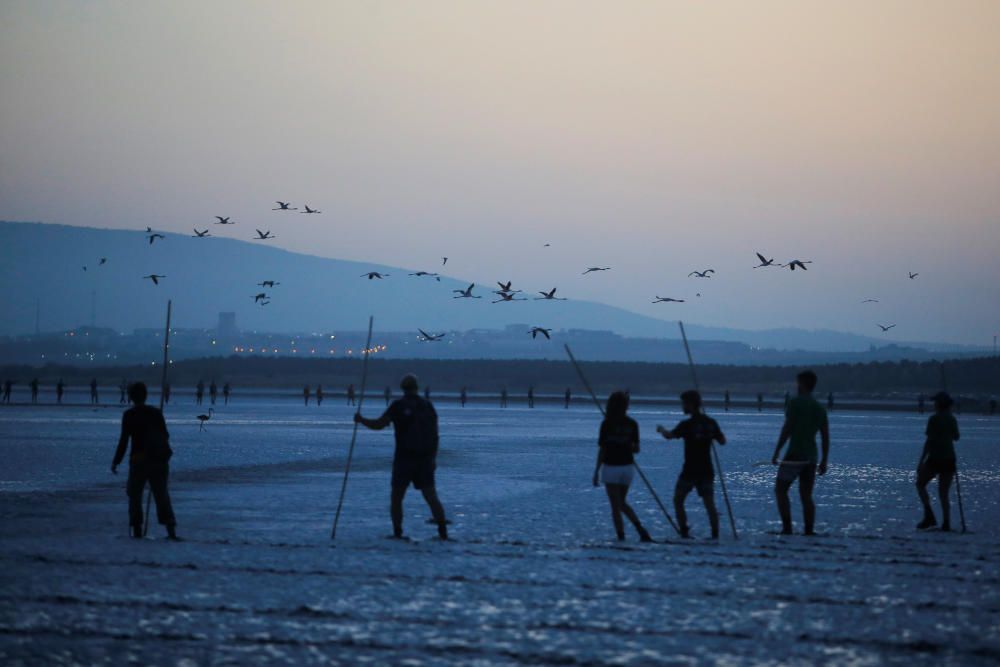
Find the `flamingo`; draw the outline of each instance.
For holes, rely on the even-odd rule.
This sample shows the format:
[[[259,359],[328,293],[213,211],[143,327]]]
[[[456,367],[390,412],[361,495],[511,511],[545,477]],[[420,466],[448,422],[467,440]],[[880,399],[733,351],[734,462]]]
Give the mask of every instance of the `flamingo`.
[[[776,266],[773,258],[769,259],[759,252],[755,253],[760,260],[760,264],[752,268],[760,268]]]
[[[909,278],[910,279],[912,280],[916,278],[919,274],[919,273],[912,272],[908,272]]]
[[[422,337],[422,340],[426,342],[435,342],[439,341],[445,337],[447,333],[433,334],[433,335],[428,333],[423,330],[418,328],[418,330]]]
[[[236,223],[230,221],[231,216],[224,217],[216,215],[217,222],[215,224],[227,225]]]
[[[434,277],[436,281],[440,282],[440,278],[439,274],[430,272],[422,271],[418,271],[410,274],[410,276],[423,277]]]
[[[687,277],[709,278],[712,276],[708,275],[715,273],[714,269],[707,269],[701,272],[697,271],[692,271]]]
[[[539,327],[535,326],[537,327],[532,327],[529,332],[534,340],[538,334],[543,335],[547,340],[551,340],[550,334],[552,329]]]
[[[586,275],[593,272],[600,272],[610,270],[611,267],[591,267],[584,271],[582,275]]]
[[[159,284],[159,279],[167,277],[165,275],[152,274],[142,277],[145,279],[151,279],[155,286]]]
[[[208,229],[200,232],[197,228],[193,228],[194,233],[194,237],[201,238],[211,236]]]
[[[382,279],[389,276],[391,274],[383,274],[379,272],[373,271],[361,275],[360,277],[366,277],[370,280],[377,279]]]
[[[266,301],[268,299],[268,295],[266,293],[262,292],[254,295],[253,296],[255,303],[258,303],[262,301]]]
[[[300,212],[306,214],[316,214],[323,213],[319,210],[315,209],[311,209],[308,205],[304,205],[305,210]]]
[[[791,261],[785,265],[793,271],[798,267],[805,271],[807,270],[806,264],[810,264],[814,262],[810,261],[804,261],[796,259]]]
[[[447,263],[449,258],[447,257],[442,257],[442,266],[445,266]]]
[[[148,241],[151,246],[156,239],[165,239],[165,235],[158,233],[148,233]]]
[[[475,286],[475,283],[471,283],[465,290],[456,289],[451,291],[457,294],[457,296],[452,297],[456,299],[461,298],[474,298],[478,299],[482,296],[476,296],[472,294],[472,291]]]
[[[539,294],[543,296],[537,297],[533,300],[567,300],[566,298],[558,297],[554,296],[557,290],[554,286],[549,292],[540,291]]]
[[[278,208],[274,208],[271,210],[278,211],[289,211],[298,210],[297,207],[291,207],[290,203],[279,201],[275,201],[279,206]]]
[[[495,294],[519,293],[523,290],[512,290],[512,282],[513,281],[509,280],[505,283],[499,282],[495,283],[501,288],[497,291],[494,291]]]
[[[99,266],[105,265],[106,264],[108,260],[106,257],[102,257],[99,261]]]
[[[494,292],[501,297],[497,300],[493,301],[492,303],[510,302],[519,301],[525,301],[528,299],[519,299],[515,298],[515,293],[511,292]]]
[[[267,288],[272,288],[276,285],[282,284],[273,280],[266,280],[256,285],[261,286]]]
[[[257,228],[256,231],[258,236],[253,240],[267,240],[274,239],[277,237],[271,234],[270,230],[263,232]]]
[[[869,303],[879,303],[879,301],[880,300],[868,298],[870,299],[866,299],[861,302],[862,304]]]
[[[651,303],[683,303],[686,301],[683,299],[676,299],[668,297],[664,297],[656,296],[654,301]]]
[[[886,325],[877,324],[883,333],[887,332],[892,329],[896,327],[896,324]]]
[[[210,407],[208,414],[201,414],[196,417],[199,421],[199,432],[203,431],[205,422],[211,419],[214,413],[214,408]]]

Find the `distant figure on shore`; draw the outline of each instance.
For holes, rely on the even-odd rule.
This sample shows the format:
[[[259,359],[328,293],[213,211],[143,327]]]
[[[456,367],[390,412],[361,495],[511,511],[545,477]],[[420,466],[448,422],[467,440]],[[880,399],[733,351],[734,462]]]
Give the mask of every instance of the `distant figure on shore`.
[[[564,409],[569,409],[571,401],[571,390],[568,386],[565,391],[564,398]]]
[[[169,382],[163,384],[162,390],[164,405],[169,405],[170,400],[171,396],[171,387]]]
[[[606,415],[600,427],[597,458],[592,481],[594,487],[604,484],[611,509],[613,524],[618,541],[625,541],[623,513],[637,530],[641,542],[652,542],[651,538],[632,508],[627,504],[627,495],[635,473],[634,457],[640,450],[638,424],[627,415],[629,400],[627,393],[618,391],[610,395],[607,402]]]
[[[463,385],[460,392],[460,403],[463,408],[466,406],[468,396],[467,395],[467,389]]]
[[[56,394],[57,404],[62,404],[62,400],[64,395],[65,385],[62,378],[59,379],[56,385]]]
[[[392,394],[390,386],[386,386],[384,392],[384,398],[386,407],[388,407],[390,404]]]
[[[925,410],[925,398],[922,394],[918,396],[918,410],[919,414],[924,414]]]
[[[31,404],[37,404],[38,400],[39,386],[39,381],[37,378],[33,378],[30,383]]]
[[[127,398],[128,386],[129,386],[126,378],[122,378],[122,379],[119,385],[120,397],[120,405],[128,404],[127,403],[129,399]]]
[[[98,383],[95,377],[90,381],[90,399],[92,404],[99,404],[98,387]]]
[[[951,412],[953,401],[947,393],[941,392],[933,397],[935,413],[929,417],[925,431],[926,439],[917,468],[916,487],[924,512],[923,518],[917,525],[917,530],[926,530],[937,525],[927,489],[929,482],[937,476],[942,515],[941,531],[950,531],[950,488],[956,474],[957,464],[954,443],[960,439],[960,435],[957,420]]]
[[[225,382],[223,386],[223,390],[224,405],[228,405],[231,393],[231,386],[229,382]]]
[[[318,407],[322,405],[323,397],[323,388],[321,384],[319,384],[316,389],[315,393],[317,405]]]
[[[506,387],[503,387],[501,391],[500,398],[500,408],[507,408],[508,404],[508,393]]]
[[[429,386],[425,386],[424,391],[424,398],[426,401],[430,401],[431,395],[431,391]]]
[[[205,386],[204,382],[200,378],[196,386],[196,405],[202,405],[203,401]]]
[[[347,405],[352,406],[356,405],[356,396],[355,389],[353,383],[348,385],[347,392]]]
[[[303,389],[303,397],[305,406],[308,406],[311,394],[311,390],[310,385],[306,384]]]
[[[775,486],[777,503],[782,523],[782,535],[792,535],[791,507],[788,493],[791,486],[798,479],[799,493],[803,508],[805,535],[814,535],[816,509],[813,496],[816,474],[824,475],[827,469],[830,441],[827,411],[812,396],[818,380],[815,372],[808,370],[797,374],[798,396],[788,401],[785,420],[771,462],[779,466]],[[818,455],[816,441],[817,432],[822,436],[822,456],[817,466]],[[783,459],[779,464],[778,457],[786,443],[790,443]]]
[[[131,450],[129,454],[129,471],[126,489],[129,501],[129,519],[133,538],[142,538],[144,520],[142,502],[144,487],[149,483],[156,506],[158,522],[166,527],[170,539],[176,540],[176,522],[168,491],[169,461],[173,453],[169,445],[169,435],[162,412],[156,408],[146,405],[147,389],[144,383],[136,382],[129,389],[130,398],[134,406],[123,413],[120,438],[110,471],[115,474],[125,455],[131,440]]]
[[[714,469],[711,456],[712,441],[725,445],[727,439],[715,421],[701,412],[702,399],[698,391],[690,390],[681,394],[683,412],[690,417],[681,422],[672,430],[668,431],[661,425],[656,430],[666,439],[684,439],[684,464],[676,483],[673,500],[682,538],[690,538],[689,526],[685,509],[685,500],[692,490],[696,490],[702,500],[709,518],[712,539],[719,539],[719,517],[714,498]]]
[[[214,378],[210,382],[209,389],[210,405],[214,406],[216,403],[218,392],[218,388]]]
[[[10,379],[4,380],[3,389],[3,394],[2,398],[4,403],[9,404],[10,400],[13,383]]]
[[[528,407],[534,409],[534,394],[533,387],[529,387],[527,394]]]
[[[827,399],[827,411],[834,411],[834,396],[832,392],[829,392]]]
[[[411,484],[421,492],[430,509],[441,540],[448,540],[447,522],[444,509],[437,495],[435,483],[436,459],[439,442],[437,415],[432,403],[420,397],[417,377],[409,373],[401,380],[400,387],[403,392],[403,397],[393,402],[379,419],[366,419],[359,412],[355,414],[354,421],[372,430],[382,430],[391,423],[394,427],[395,445],[391,487],[391,519],[393,527],[393,537],[399,539],[403,537],[403,501],[408,488]]]
[[[763,398],[763,394],[758,392],[757,397],[757,404],[758,412],[762,412],[764,399]]]
[[[725,412],[729,412],[731,404],[731,398],[729,390],[726,390],[724,396],[724,408]]]

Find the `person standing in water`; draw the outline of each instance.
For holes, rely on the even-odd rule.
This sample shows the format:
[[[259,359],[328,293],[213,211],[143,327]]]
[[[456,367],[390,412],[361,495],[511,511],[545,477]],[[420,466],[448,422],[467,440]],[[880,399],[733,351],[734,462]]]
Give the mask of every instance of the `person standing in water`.
[[[164,383],[162,390],[164,402],[165,405],[169,405],[170,400],[171,396],[171,387],[169,383]]]
[[[169,435],[163,415],[159,409],[146,405],[147,389],[145,383],[137,382],[129,387],[129,397],[134,406],[123,413],[120,438],[111,467],[112,474],[117,474],[117,469],[123,460],[131,442],[131,450],[129,454],[129,472],[126,488],[129,501],[129,515],[132,537],[140,539],[143,535],[143,512],[142,501],[144,489],[148,481],[156,506],[158,522],[166,527],[169,539],[176,540],[176,522],[168,490],[169,463],[172,453],[169,443]]]
[[[466,387],[462,386],[460,394],[460,401],[461,407],[465,408],[468,398],[467,391]]]
[[[196,386],[196,405],[202,405],[203,401],[205,386],[204,382],[200,378]]]
[[[13,384],[13,381],[9,379],[6,379],[3,384],[3,392],[2,399],[4,403],[9,404],[10,402],[11,392]]]
[[[356,394],[355,389],[353,383],[348,385],[347,392],[347,405],[352,406],[356,406]]]
[[[210,405],[214,406],[216,403],[218,392],[218,388],[214,378],[210,382],[209,389]]]
[[[90,386],[90,399],[92,404],[99,404],[98,389],[98,383],[95,377],[91,379]]]
[[[719,517],[714,498],[714,469],[711,456],[712,442],[726,445],[726,438],[715,421],[701,412],[702,399],[699,391],[689,390],[681,394],[683,413],[690,416],[670,431],[659,425],[656,430],[666,439],[684,439],[684,463],[676,484],[673,500],[682,538],[690,538],[689,528],[684,503],[691,491],[695,489],[702,500],[709,518],[712,539],[719,539]]]
[[[322,404],[323,398],[324,397],[323,392],[323,388],[321,384],[319,384],[316,389],[315,393],[317,405],[319,408]]]
[[[527,395],[528,405],[529,408],[534,408],[534,392],[533,387],[529,387]]]
[[[571,401],[571,390],[568,386],[565,391],[564,398],[564,409],[569,409]]]
[[[592,482],[595,487],[604,484],[611,509],[613,525],[619,542],[625,539],[624,524],[622,518],[623,513],[635,528],[642,542],[652,542],[651,538],[632,508],[627,504],[627,495],[635,473],[634,458],[640,450],[638,424],[627,415],[629,397],[625,392],[617,391],[610,395],[607,402],[606,414],[599,431],[598,452]]]
[[[763,406],[763,394],[758,392],[757,397],[757,406],[758,412],[762,412]]]
[[[62,401],[65,389],[65,385],[61,377],[56,384],[56,392],[57,404],[62,404]]]
[[[308,384],[303,388],[303,397],[305,406],[308,406],[311,394],[311,390]]]
[[[731,404],[731,398],[729,390],[726,390],[724,396],[724,408],[725,412],[729,412]]]
[[[35,405],[38,401],[39,387],[39,380],[34,377],[30,383],[31,403]]]
[[[506,387],[503,387],[501,391],[500,402],[500,408],[506,408],[508,404],[508,393]]]
[[[785,420],[771,462],[779,466],[775,486],[776,499],[782,523],[782,535],[792,535],[792,521],[790,501],[788,495],[791,485],[797,480],[799,484],[799,493],[803,508],[805,535],[814,535],[816,505],[812,497],[817,473],[821,476],[826,473],[830,444],[830,438],[827,412],[812,395],[818,380],[815,372],[808,370],[797,375],[797,397],[788,400]],[[817,464],[818,455],[816,441],[817,432],[822,436],[822,457]],[[790,443],[783,459],[779,464],[778,457],[786,443]]]
[[[410,484],[421,492],[430,509],[441,540],[448,540],[447,522],[444,509],[437,495],[435,482],[436,460],[439,446],[438,417],[433,405],[427,400],[420,397],[418,381],[415,375],[409,374],[402,378],[400,385],[404,396],[393,402],[381,417],[374,419],[364,418],[358,411],[353,418],[355,422],[373,430],[382,430],[391,423],[394,427],[395,443],[391,488],[391,519],[393,527],[393,538],[403,538],[403,500]]]
[[[229,401],[231,392],[231,386],[229,382],[226,382],[223,386],[223,391],[224,405],[228,406]]]
[[[950,531],[950,489],[957,470],[956,454],[954,444],[960,437],[957,420],[951,412],[953,401],[947,393],[942,392],[933,397],[935,413],[929,417],[925,431],[926,439],[917,467],[916,487],[924,512],[923,518],[917,525],[917,530],[923,530],[937,526],[937,521],[931,505],[927,487],[931,480],[937,477],[942,516],[941,531]]]

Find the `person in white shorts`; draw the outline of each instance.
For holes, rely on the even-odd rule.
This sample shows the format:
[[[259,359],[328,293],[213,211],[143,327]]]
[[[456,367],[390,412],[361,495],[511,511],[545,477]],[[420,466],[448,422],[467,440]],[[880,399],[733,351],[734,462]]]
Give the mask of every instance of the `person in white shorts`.
[[[623,541],[625,537],[622,513],[626,516],[635,528],[642,542],[653,541],[632,508],[628,505],[626,497],[635,473],[634,457],[639,451],[639,425],[627,415],[629,399],[625,392],[614,392],[608,399],[605,418],[600,427],[598,456],[593,476],[593,485],[598,486],[602,481],[605,486],[611,508],[613,522],[618,540]]]

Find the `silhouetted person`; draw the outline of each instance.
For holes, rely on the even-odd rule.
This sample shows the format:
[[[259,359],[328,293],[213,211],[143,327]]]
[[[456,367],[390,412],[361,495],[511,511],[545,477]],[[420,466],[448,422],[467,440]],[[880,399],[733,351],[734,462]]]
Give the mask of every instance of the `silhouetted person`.
[[[388,407],[390,404],[392,394],[390,386],[386,386],[384,393],[384,398],[386,407]]]
[[[918,412],[922,415],[925,411],[925,398],[922,394],[918,396]]]
[[[38,400],[39,386],[39,382],[37,378],[33,378],[30,383],[30,387],[31,401],[32,404],[37,404]]]
[[[354,406],[356,403],[356,397],[354,385],[350,384],[347,389],[347,404],[350,406]]]
[[[224,405],[228,405],[231,393],[231,386],[229,382],[226,382],[223,386],[223,391]]]
[[[128,400],[127,396],[128,386],[127,380],[124,377],[119,384],[120,398],[120,405],[127,404]]]
[[[210,383],[209,388],[210,405],[214,406],[216,403],[218,392],[217,385],[213,377]]]
[[[98,388],[98,384],[96,378],[93,378],[90,383],[90,399],[92,404],[99,404]]]
[[[468,396],[467,395],[467,389],[463,385],[460,392],[460,403],[463,408],[466,406]]]
[[[400,387],[403,392],[403,397],[393,402],[379,419],[365,419],[359,412],[355,414],[354,421],[372,430],[381,430],[391,423],[394,427],[395,439],[395,450],[392,473],[391,516],[394,538],[403,538],[403,502],[407,489],[411,484],[421,492],[431,511],[438,528],[439,537],[443,540],[448,539],[445,511],[436,493],[435,481],[436,459],[439,442],[437,415],[432,403],[420,397],[417,378],[409,373],[401,380]]]
[[[527,395],[528,405],[529,408],[534,408],[534,392],[532,387],[529,387]]]
[[[64,395],[65,385],[61,377],[56,384],[56,392],[57,404],[62,404],[62,400]]]
[[[640,450],[638,424],[627,415],[629,400],[627,393],[618,391],[611,394],[607,400],[606,414],[599,431],[598,453],[592,481],[595,487],[603,482],[609,500],[614,528],[619,542],[625,539],[624,525],[622,515],[626,516],[635,528],[642,542],[652,541],[633,509],[627,504],[627,494],[635,473],[634,457]]]
[[[321,406],[323,399],[323,389],[321,384],[317,386],[315,394],[316,398],[317,406]]]
[[[827,399],[827,407],[828,411],[833,411],[834,407],[834,396],[832,392],[829,392]]]
[[[505,409],[508,405],[508,393],[506,387],[501,389],[500,403],[500,407]]]
[[[726,390],[724,396],[724,409],[727,413],[730,409],[731,402],[731,398],[729,390]]]
[[[757,397],[757,404],[758,412],[762,412],[763,406],[763,394],[758,392]]]
[[[13,383],[10,379],[4,380],[3,389],[3,402],[9,404],[10,400]]]
[[[131,444],[129,455],[129,474],[126,488],[129,501],[129,519],[133,537],[141,538],[143,534],[143,493],[145,485],[149,483],[156,506],[158,523],[166,526],[169,538],[177,539],[175,529],[176,523],[168,491],[169,461],[172,455],[169,443],[169,435],[162,412],[156,408],[146,405],[147,389],[144,383],[138,382],[129,387],[130,398],[134,406],[123,413],[120,438],[111,468],[112,473],[117,474],[117,470]]]
[[[712,539],[719,539],[719,517],[714,498],[714,469],[711,456],[711,450],[713,441],[725,446],[726,440],[716,421],[701,413],[702,399],[698,391],[689,390],[680,395],[684,413],[690,417],[681,422],[672,430],[668,431],[660,425],[656,429],[665,439],[684,439],[684,464],[676,483],[673,500],[682,538],[690,537],[686,512],[684,506],[687,496],[695,489],[702,500],[709,518]]]
[[[165,406],[169,404],[171,396],[171,387],[169,383],[164,383],[162,390],[164,402]]]
[[[798,374],[798,396],[788,401],[785,421],[772,458],[772,463],[779,466],[775,486],[778,507],[782,522],[782,534],[792,534],[792,517],[788,493],[792,484],[798,479],[800,497],[803,507],[805,535],[813,535],[815,523],[815,505],[812,495],[817,473],[822,476],[826,474],[830,443],[827,411],[811,396],[817,383],[817,375],[808,370]],[[816,441],[817,432],[822,436],[822,457],[817,465],[818,455]],[[778,457],[786,443],[790,443],[780,466]]]
[[[917,469],[916,484],[918,495],[923,506],[924,516],[916,528],[923,530],[937,525],[927,490],[929,482],[937,476],[942,515],[941,531],[950,531],[950,509],[949,492],[957,470],[954,443],[960,439],[960,435],[957,420],[951,412],[953,401],[947,393],[942,392],[933,397],[935,413],[929,417],[925,432],[926,438]]]
[[[566,388],[564,396],[564,408],[569,409],[571,401],[571,388]]]
[[[199,380],[196,386],[196,405],[202,405],[203,401],[205,386],[203,381],[199,379]]]
[[[308,406],[311,394],[311,390],[309,385],[305,385],[303,389],[303,397],[305,406]]]

